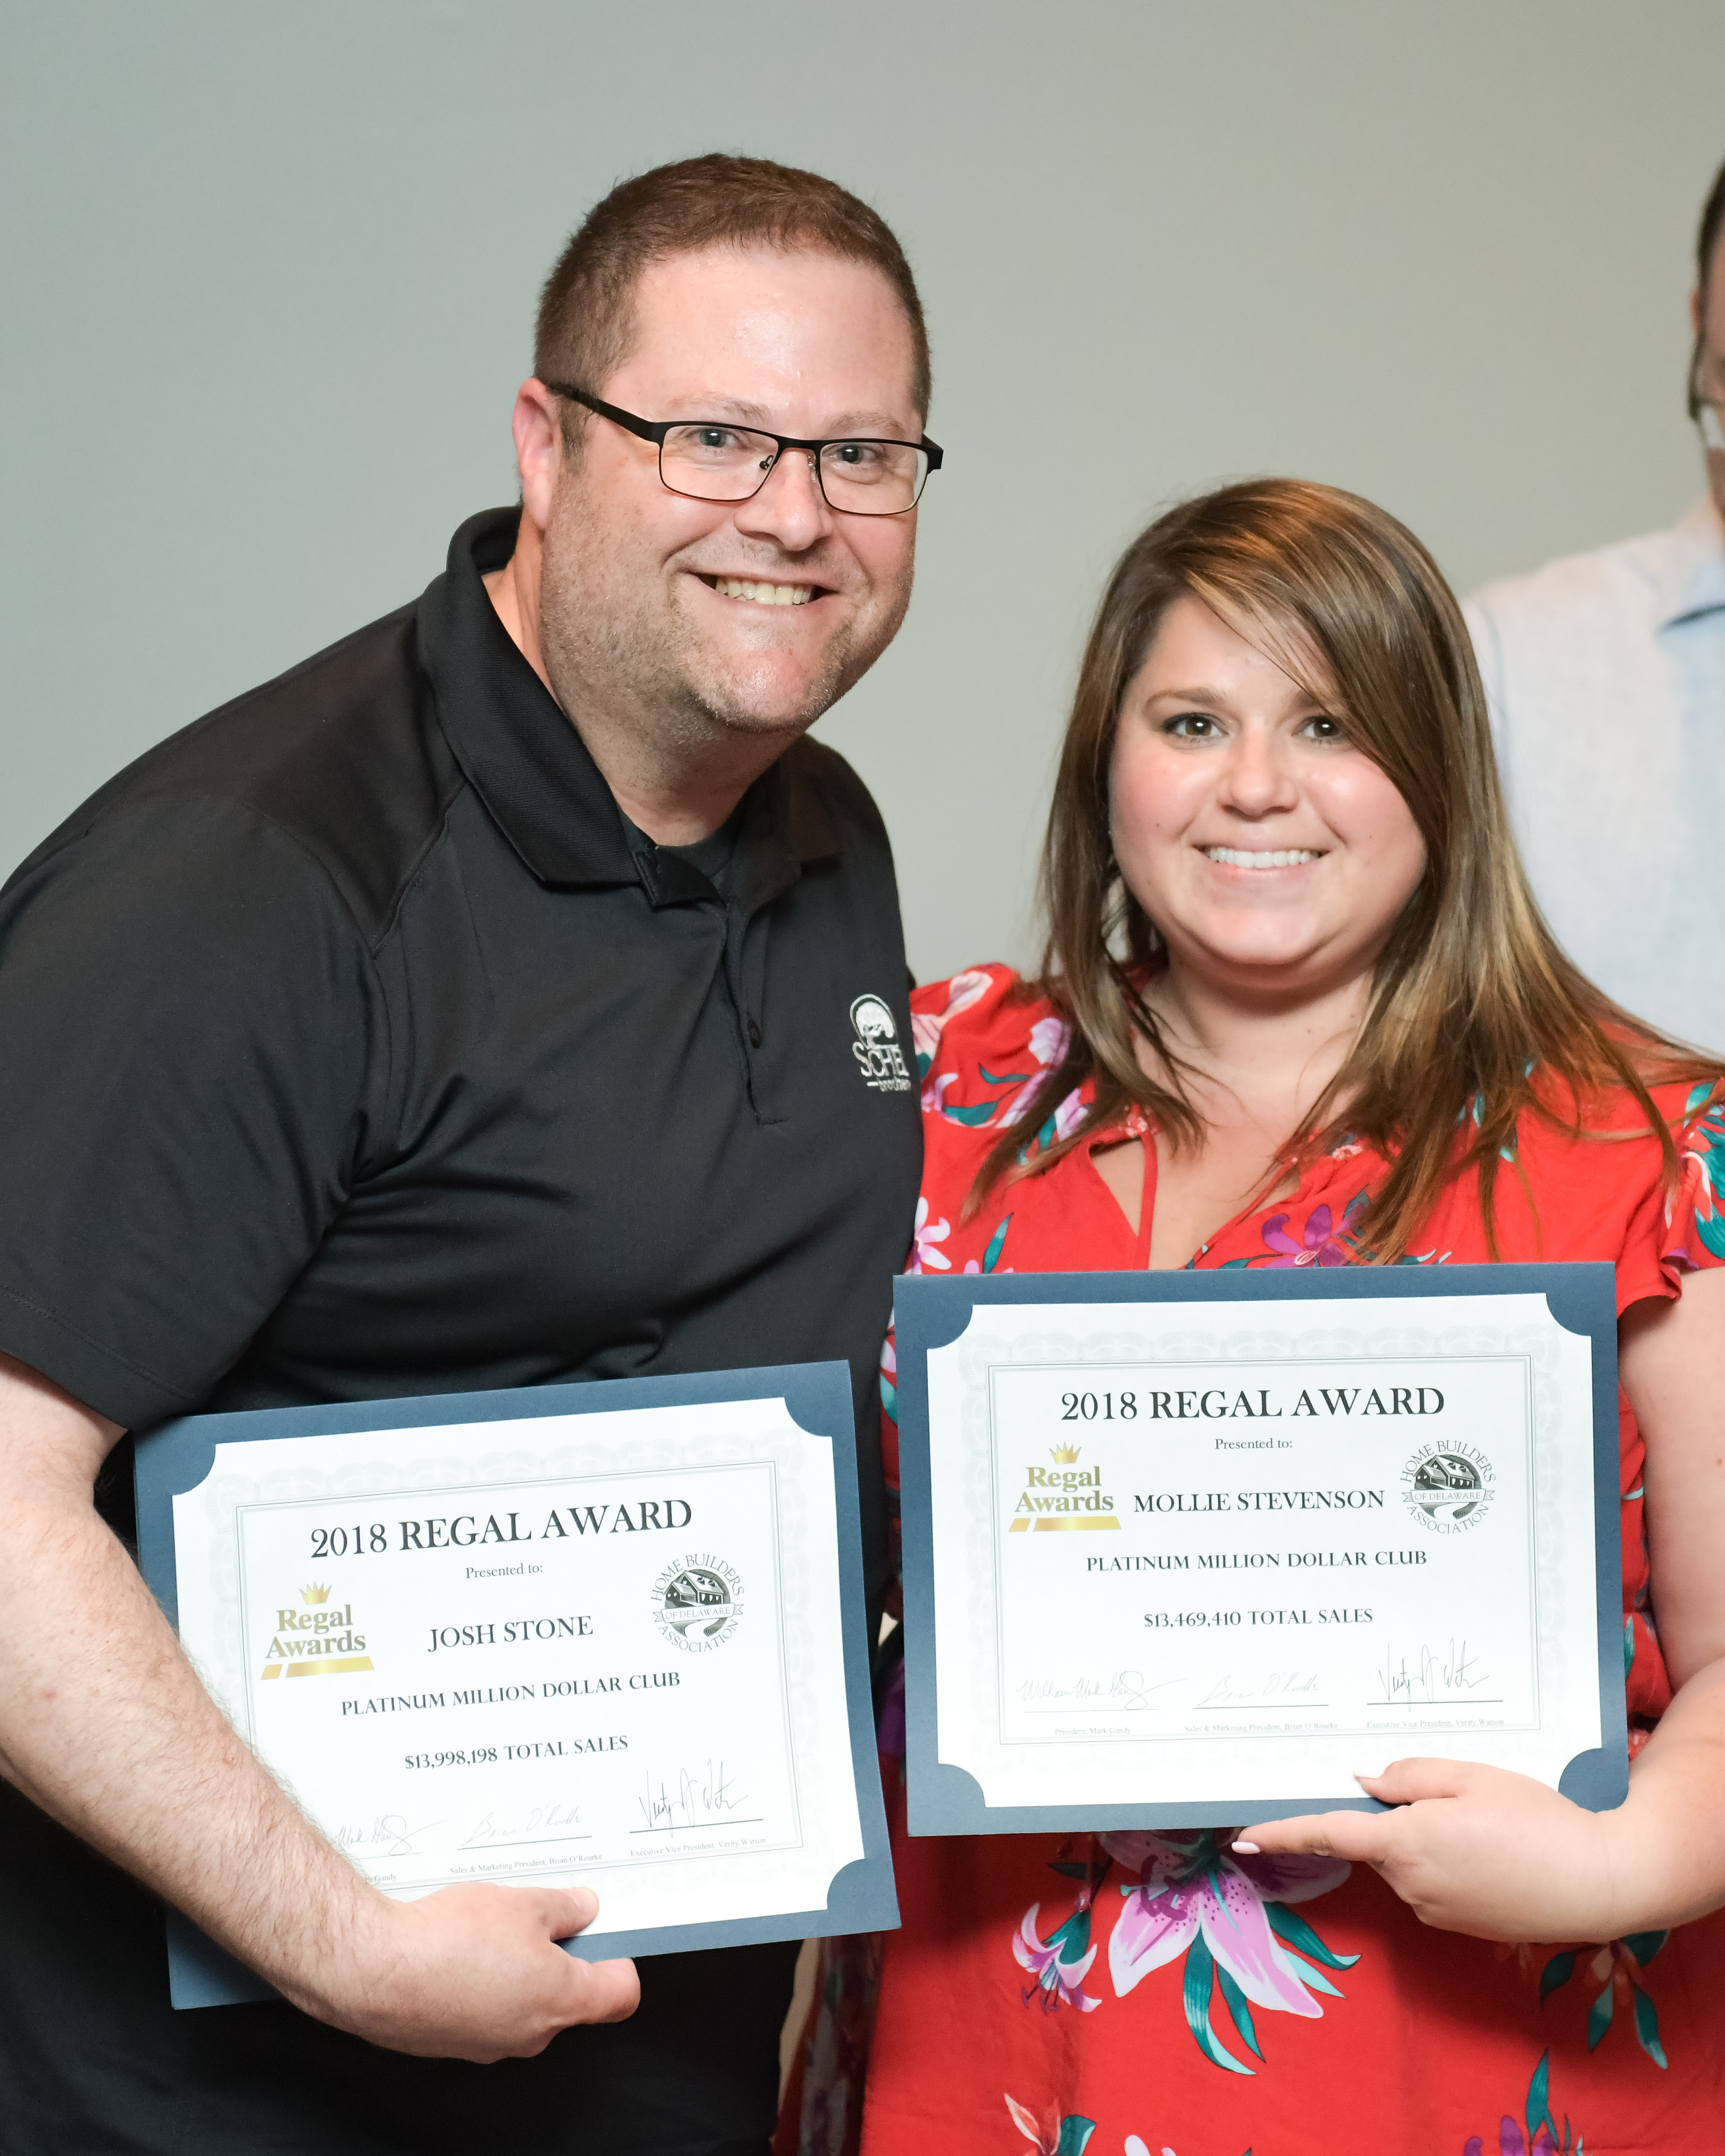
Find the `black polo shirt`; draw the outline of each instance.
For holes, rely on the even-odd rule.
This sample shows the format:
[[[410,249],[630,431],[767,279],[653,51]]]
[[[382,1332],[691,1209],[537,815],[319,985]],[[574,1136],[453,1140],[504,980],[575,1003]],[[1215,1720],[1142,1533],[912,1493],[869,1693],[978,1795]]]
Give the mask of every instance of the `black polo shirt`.
[[[128,1427],[180,1413],[846,1358],[855,1375],[867,1567],[876,1585],[885,1561],[875,1363],[911,1223],[921,1155],[901,931],[888,841],[866,790],[831,750],[800,742],[743,798],[727,855],[657,849],[626,823],[579,737],[502,629],[479,579],[511,552],[516,511],[470,520],[424,598],[174,737],[109,783],[21,866],[0,900],[0,1347]],[[652,2149],[754,2151],[772,2121],[773,2022],[783,2012],[788,1950],[660,1958],[642,1964],[646,2004],[633,2024],[565,2033],[541,2060],[482,2069],[381,2054],[278,2005],[171,2012],[158,1908],[7,1789],[0,1804],[0,2104],[9,2150]],[[122,1445],[99,1497],[124,1532],[131,1477]]]

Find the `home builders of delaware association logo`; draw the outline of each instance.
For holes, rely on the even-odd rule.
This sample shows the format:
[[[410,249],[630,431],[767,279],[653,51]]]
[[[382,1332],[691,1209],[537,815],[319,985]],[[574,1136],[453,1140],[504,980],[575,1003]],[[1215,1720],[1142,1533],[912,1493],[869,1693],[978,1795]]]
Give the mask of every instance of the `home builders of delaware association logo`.
[[[1112,1497],[1101,1491],[1101,1468],[1080,1468],[1081,1448],[1064,1445],[1051,1449],[1052,1471],[1032,1465],[1026,1471],[1026,1480],[1010,1522],[1010,1532],[1118,1529],[1120,1523],[1114,1512]]]
[[[353,1629],[352,1604],[329,1608],[330,1587],[312,1584],[300,1591],[303,1609],[280,1608],[276,1612],[276,1630],[261,1674],[264,1680],[338,1675],[370,1671],[375,1666],[365,1650],[366,1636]]]
[[[1453,1534],[1474,1527],[1485,1517],[1495,1494],[1495,1471],[1488,1456],[1474,1445],[1457,1441],[1442,1449],[1427,1446],[1416,1450],[1404,1463],[1400,1479],[1406,1507],[1420,1524],[1435,1533]]]
[[[742,1583],[737,1571],[725,1559],[709,1552],[676,1559],[660,1572],[652,1587],[652,1615],[664,1638],[689,1652],[706,1652],[733,1637],[743,1611]]]

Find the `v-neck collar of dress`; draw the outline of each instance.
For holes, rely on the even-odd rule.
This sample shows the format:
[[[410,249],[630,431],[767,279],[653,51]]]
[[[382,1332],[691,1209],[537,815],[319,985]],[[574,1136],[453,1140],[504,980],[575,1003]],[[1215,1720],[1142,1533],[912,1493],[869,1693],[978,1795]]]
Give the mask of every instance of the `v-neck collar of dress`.
[[[1082,1148],[1086,1167],[1096,1181],[1124,1234],[1133,1240],[1132,1270],[1148,1270],[1159,1163],[1154,1140],[1156,1129],[1140,1106],[1133,1101],[1121,1116],[1088,1137]],[[1342,1163],[1333,1150],[1309,1163],[1291,1194],[1248,1204],[1213,1232],[1183,1265],[1165,1270],[1189,1270],[1199,1267],[1205,1257],[1241,1229],[1260,1219],[1268,1223],[1280,1209],[1284,1217],[1306,1204],[1315,1204]],[[1117,1198],[1101,1177],[1092,1156],[1096,1147],[1125,1142],[1134,1137],[1141,1142],[1144,1165],[1139,1219],[1136,1234]],[[1352,1147],[1343,1159],[1364,1152],[1363,1147]]]

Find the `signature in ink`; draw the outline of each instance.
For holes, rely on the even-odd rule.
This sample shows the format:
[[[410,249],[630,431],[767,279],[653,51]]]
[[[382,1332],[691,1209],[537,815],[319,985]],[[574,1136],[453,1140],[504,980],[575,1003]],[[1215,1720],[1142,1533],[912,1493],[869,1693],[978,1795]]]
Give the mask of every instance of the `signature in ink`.
[[[644,1827],[649,1830],[676,1830],[718,1822],[747,1802],[747,1791],[726,1771],[725,1762],[707,1760],[704,1773],[697,1774],[685,1767],[677,1769],[675,1783],[662,1776],[656,1779],[649,1772],[637,1800]]]

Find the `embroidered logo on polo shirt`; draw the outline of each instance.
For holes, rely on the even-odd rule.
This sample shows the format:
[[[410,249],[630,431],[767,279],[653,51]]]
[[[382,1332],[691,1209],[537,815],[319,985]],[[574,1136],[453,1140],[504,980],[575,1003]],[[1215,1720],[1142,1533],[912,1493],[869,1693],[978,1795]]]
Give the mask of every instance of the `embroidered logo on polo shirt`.
[[[896,1092],[910,1090],[911,1080],[898,1043],[896,1024],[887,1004],[877,996],[865,993],[855,1000],[850,1009],[857,1038],[850,1045],[865,1084],[870,1090]]]

